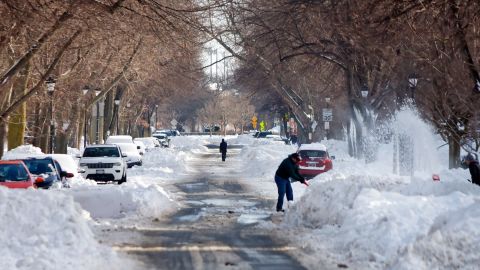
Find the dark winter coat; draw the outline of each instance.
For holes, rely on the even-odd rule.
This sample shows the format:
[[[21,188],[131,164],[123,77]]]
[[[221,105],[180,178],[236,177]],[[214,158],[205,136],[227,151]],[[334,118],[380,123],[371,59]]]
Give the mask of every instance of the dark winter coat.
[[[224,141],[223,140],[220,144],[220,152],[222,153],[226,153],[227,151],[227,143]]]
[[[476,161],[471,161],[469,164],[469,169],[471,176],[472,183],[479,185],[480,185],[480,170],[479,163]]]
[[[290,156],[289,156],[281,162],[275,174],[277,176],[284,179],[288,179],[291,178],[297,181],[303,182],[304,181],[304,177],[303,177],[299,174],[298,167],[294,162]]]

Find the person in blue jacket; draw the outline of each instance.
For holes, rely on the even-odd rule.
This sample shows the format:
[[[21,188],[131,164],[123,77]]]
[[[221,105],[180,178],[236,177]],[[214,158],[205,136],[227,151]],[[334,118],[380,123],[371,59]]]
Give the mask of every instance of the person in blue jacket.
[[[283,160],[279,166],[275,174],[275,182],[277,186],[278,190],[278,198],[276,208],[276,212],[284,212],[283,205],[283,201],[286,194],[286,196],[288,201],[293,201],[293,190],[291,185],[290,178],[294,181],[298,181],[308,186],[308,182],[300,175],[298,171],[298,163],[300,162],[301,158],[298,153],[293,153]]]

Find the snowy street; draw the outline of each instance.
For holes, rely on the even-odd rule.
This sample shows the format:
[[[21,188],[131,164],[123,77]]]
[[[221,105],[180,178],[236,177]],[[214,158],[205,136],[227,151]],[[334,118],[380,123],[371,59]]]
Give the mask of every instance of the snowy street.
[[[103,228],[105,241],[120,251],[132,254],[149,268],[156,269],[218,269],[224,267],[231,269],[305,269],[286,252],[296,248],[283,241],[273,240],[271,230],[251,227],[259,220],[269,220],[274,202],[270,199],[261,198],[248,179],[243,178],[238,163],[238,148],[230,151],[226,163],[221,162],[218,152],[218,146],[212,145],[208,152],[196,154],[187,164],[189,173],[180,179],[173,181],[165,188],[174,194],[181,206],[177,211],[165,217],[153,220],[148,228],[137,228],[131,223],[114,230]]]

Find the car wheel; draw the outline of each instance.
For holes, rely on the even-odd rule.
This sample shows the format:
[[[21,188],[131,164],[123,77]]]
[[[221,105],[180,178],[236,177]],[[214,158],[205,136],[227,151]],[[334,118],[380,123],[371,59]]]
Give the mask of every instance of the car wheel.
[[[124,174],[121,179],[121,180],[118,181],[118,183],[119,185],[125,183],[127,181],[127,177],[125,172]]]

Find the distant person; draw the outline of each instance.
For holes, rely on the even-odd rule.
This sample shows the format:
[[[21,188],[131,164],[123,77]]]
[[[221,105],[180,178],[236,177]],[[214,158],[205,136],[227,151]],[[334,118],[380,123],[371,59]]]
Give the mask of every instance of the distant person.
[[[464,157],[464,161],[467,166],[468,166],[471,176],[471,182],[474,184],[480,185],[480,167],[478,162],[475,158],[470,152],[469,154],[468,154]]]
[[[275,182],[277,186],[278,192],[278,198],[276,208],[276,212],[284,212],[283,205],[284,196],[286,195],[288,201],[293,201],[293,190],[291,185],[290,178],[294,181],[298,181],[308,186],[308,182],[299,174],[298,169],[298,164],[301,159],[298,153],[293,153],[283,160],[279,166],[275,174]]]
[[[225,162],[227,151],[227,144],[223,138],[222,141],[220,144],[220,152],[222,155],[222,161]]]

